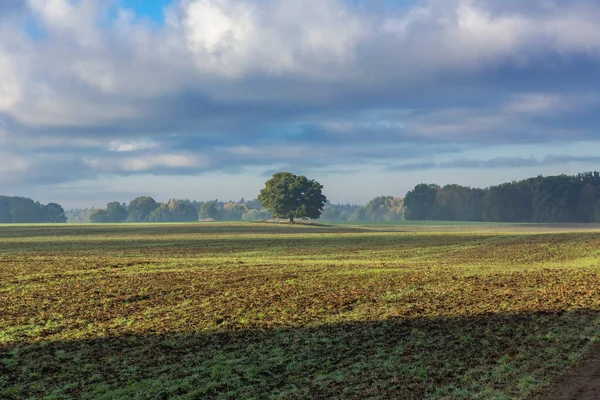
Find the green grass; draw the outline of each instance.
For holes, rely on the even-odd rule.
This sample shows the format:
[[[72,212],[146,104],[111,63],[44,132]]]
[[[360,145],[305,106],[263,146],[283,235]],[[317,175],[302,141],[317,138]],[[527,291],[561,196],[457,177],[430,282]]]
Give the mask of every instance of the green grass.
[[[13,225],[0,228],[0,399],[126,398],[255,398],[290,399],[319,398],[484,399],[543,398],[546,388],[587,354],[600,337],[600,232],[568,226],[478,225],[305,226],[300,225],[206,223],[162,225]]]
[[[459,227],[480,226],[495,226],[520,225],[516,223],[488,222],[468,221],[390,221],[380,221],[376,222],[372,221],[321,221],[325,224],[344,226],[407,226],[411,227],[422,226],[432,226],[436,227],[445,226]]]

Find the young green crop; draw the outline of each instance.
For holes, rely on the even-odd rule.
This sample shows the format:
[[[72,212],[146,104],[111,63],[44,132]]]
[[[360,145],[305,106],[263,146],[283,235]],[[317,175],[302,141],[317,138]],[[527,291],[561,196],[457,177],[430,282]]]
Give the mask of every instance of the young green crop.
[[[7,226],[0,230],[0,398],[235,398],[356,398],[507,399],[543,396],[545,388],[588,352],[600,336],[600,233],[573,227],[499,225],[453,226],[291,226],[267,224],[176,224],[158,225]]]

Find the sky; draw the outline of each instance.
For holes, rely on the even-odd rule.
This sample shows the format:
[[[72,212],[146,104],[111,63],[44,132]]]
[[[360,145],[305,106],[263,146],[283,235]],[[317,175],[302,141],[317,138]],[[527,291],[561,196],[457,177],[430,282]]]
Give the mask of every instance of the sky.
[[[288,171],[320,181],[330,201],[362,204],[379,195],[402,196],[419,182],[481,187],[538,175],[571,174],[600,168],[600,3],[596,0],[46,0],[0,0],[0,194],[27,196],[43,202],[57,202],[66,207],[100,207],[111,200],[128,201],[139,195],[151,195],[161,202],[173,198],[236,200],[255,198],[267,179],[276,171]]]

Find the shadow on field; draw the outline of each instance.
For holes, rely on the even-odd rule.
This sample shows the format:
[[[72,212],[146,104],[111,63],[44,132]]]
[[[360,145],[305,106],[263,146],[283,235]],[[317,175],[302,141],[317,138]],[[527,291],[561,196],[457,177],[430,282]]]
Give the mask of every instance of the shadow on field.
[[[28,344],[0,348],[0,399],[39,398],[122,398],[157,399],[178,398],[201,399],[209,398],[362,399],[481,398],[508,399],[541,396],[540,389],[563,374],[577,359],[578,353],[590,347],[590,339],[596,335],[598,311],[582,310],[578,312],[511,314],[461,318],[429,318],[356,323],[292,329],[250,330],[237,332],[139,335],[132,335],[90,340]]]

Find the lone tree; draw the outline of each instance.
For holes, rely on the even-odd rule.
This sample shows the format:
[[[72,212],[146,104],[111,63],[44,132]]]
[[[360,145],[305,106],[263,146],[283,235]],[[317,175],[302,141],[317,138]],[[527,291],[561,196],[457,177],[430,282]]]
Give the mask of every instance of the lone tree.
[[[324,209],[327,199],[322,193],[323,186],[318,182],[314,180],[310,180],[304,176],[299,176],[286,172],[279,172],[266,182],[265,187],[259,194],[258,199],[265,208],[272,212],[274,217],[289,219],[290,223],[294,223],[294,218],[319,218]]]

